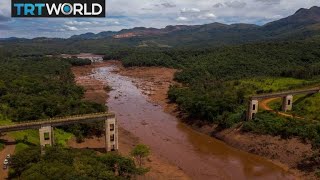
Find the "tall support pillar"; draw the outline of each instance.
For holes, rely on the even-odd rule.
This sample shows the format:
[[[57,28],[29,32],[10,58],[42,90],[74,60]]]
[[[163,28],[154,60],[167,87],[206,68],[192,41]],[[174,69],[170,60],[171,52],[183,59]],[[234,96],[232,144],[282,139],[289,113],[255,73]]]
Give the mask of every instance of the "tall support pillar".
[[[292,109],[293,103],[293,97],[292,95],[288,95],[284,97],[283,96],[282,109],[284,112],[289,111],[293,110]]]
[[[250,100],[248,107],[247,114],[247,120],[252,120],[255,116],[258,111],[259,101],[257,100]]]
[[[106,121],[105,119],[105,146],[106,152],[115,151],[117,151],[119,147],[118,144],[118,126],[117,122],[116,117],[108,117]]]
[[[43,126],[39,129],[40,145],[41,149],[41,153],[44,154],[45,152],[45,147],[50,146],[52,146],[54,143],[54,139],[53,128],[50,126]]]

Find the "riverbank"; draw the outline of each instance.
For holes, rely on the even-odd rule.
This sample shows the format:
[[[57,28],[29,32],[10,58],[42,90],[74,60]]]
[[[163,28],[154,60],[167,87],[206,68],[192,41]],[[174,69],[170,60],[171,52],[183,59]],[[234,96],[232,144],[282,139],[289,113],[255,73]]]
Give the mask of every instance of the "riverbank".
[[[87,100],[105,104],[108,97],[108,93],[107,89],[108,85],[103,82],[90,77],[89,76],[92,72],[93,69],[110,65],[115,63],[113,62],[104,62],[102,63],[98,63],[88,66],[77,67],[73,67],[72,70],[75,76],[76,82],[80,86],[84,87],[85,91],[85,99]],[[163,158],[152,152],[145,164],[146,167],[150,167],[150,171],[144,176],[138,179],[176,179],[187,180],[191,178],[183,172],[180,168],[174,165],[169,162],[164,158]],[[119,127],[119,146],[119,152],[124,155],[130,155],[130,151],[134,148],[135,145],[141,143],[140,139],[134,135],[130,132],[121,127]],[[71,139],[68,143],[69,146],[75,148],[86,148],[95,149],[99,150],[104,148],[104,137],[94,137],[85,139],[83,143],[76,143],[75,138]]]
[[[298,177],[302,179],[308,178],[306,179],[318,179],[312,174],[308,173],[299,171],[297,167],[299,163],[307,157],[312,156],[313,152],[310,144],[303,143],[300,139],[296,138],[288,139],[283,139],[277,135],[276,137],[268,135],[259,135],[251,133],[244,133],[238,128],[230,128],[210,135],[225,142],[229,145],[241,150],[264,157],[270,160],[274,163],[293,173]],[[207,133],[212,132],[205,128],[207,127],[199,128],[201,132]]]
[[[314,153],[310,144],[303,142],[297,138],[287,139],[283,139],[280,137],[275,137],[267,135],[258,135],[250,133],[242,133],[239,127],[216,132],[216,126],[205,124],[188,124],[194,129],[202,133],[212,136],[225,142],[229,145],[238,149],[264,157],[276,164],[291,172],[301,179],[317,179],[315,175],[310,173],[302,172],[297,169],[298,164],[304,159]],[[146,95],[148,95],[151,101],[162,106],[165,110],[165,111],[178,117],[179,117],[179,113],[175,104],[170,104],[167,98],[167,92],[170,85],[173,84],[173,77],[176,70],[172,69],[155,67],[145,68],[120,68],[119,74],[131,77],[138,79],[135,83],[137,87],[144,91]]]
[[[160,179],[171,179],[188,180],[190,179],[182,170],[175,166],[171,164],[166,160],[154,154],[151,154],[144,163],[144,166],[150,168],[150,171],[146,175],[138,177],[139,180]],[[130,156],[131,151],[136,145],[141,143],[139,139],[131,133],[120,127],[119,130],[119,144],[119,151],[121,155]],[[100,136],[102,137],[97,137],[85,138],[82,143],[77,143],[75,138],[70,139],[67,143],[69,147],[73,148],[82,149],[93,149],[99,152],[104,152],[104,142],[105,144],[104,136]]]

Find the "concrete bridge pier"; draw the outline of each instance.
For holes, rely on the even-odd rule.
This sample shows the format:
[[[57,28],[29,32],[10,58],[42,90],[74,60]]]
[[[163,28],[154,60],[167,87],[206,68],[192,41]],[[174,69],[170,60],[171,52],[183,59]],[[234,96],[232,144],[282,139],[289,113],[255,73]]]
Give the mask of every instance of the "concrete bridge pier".
[[[54,143],[54,133],[53,128],[52,126],[48,126],[44,125],[46,126],[41,126],[40,130],[39,128],[40,145],[41,149],[41,153],[44,154],[45,152],[45,147],[50,146],[52,146]]]
[[[116,117],[107,117],[107,119],[105,121],[105,146],[106,152],[115,151],[117,151],[119,149],[118,140],[118,127]]]
[[[284,112],[289,111],[293,110],[292,109],[293,101],[293,97],[292,95],[288,95],[284,97],[283,96],[282,109]]]
[[[247,120],[251,120],[254,119],[254,118],[258,111],[259,105],[259,101],[257,100],[251,100],[249,103],[247,113]]]

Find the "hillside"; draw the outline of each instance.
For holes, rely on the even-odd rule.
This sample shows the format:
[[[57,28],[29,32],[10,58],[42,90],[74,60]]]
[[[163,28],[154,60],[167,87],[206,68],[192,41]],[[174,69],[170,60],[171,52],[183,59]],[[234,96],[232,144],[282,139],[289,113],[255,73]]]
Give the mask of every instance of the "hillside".
[[[118,32],[103,32],[96,34],[90,34],[90,39],[112,38],[119,39],[125,39],[132,40],[129,38],[137,38],[146,41],[156,41],[162,44],[166,44],[170,46],[183,46],[187,43],[190,43],[194,45],[212,45],[216,46],[228,44],[234,44],[278,38],[303,38],[310,37],[318,33],[320,20],[320,7],[313,7],[309,9],[301,9],[291,16],[260,26],[252,24],[233,24],[229,25],[215,22],[210,24],[189,26],[185,25],[169,26],[161,29],[140,27],[122,30]],[[88,39],[88,34],[82,34],[84,35],[73,36],[72,38]]]
[[[320,23],[320,7],[316,7],[316,6],[309,9],[300,8],[295,14],[286,18],[275,21],[267,24],[262,27],[263,28],[269,30],[277,30],[285,28],[303,28],[303,27],[315,24]]]

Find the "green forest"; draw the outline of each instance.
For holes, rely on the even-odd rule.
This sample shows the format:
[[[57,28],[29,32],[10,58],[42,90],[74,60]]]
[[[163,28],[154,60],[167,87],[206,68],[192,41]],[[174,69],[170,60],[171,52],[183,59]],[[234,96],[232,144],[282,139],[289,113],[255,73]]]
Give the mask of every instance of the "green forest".
[[[84,91],[81,87],[75,85],[74,77],[71,71],[71,65],[68,61],[41,57],[42,58],[18,58],[2,57],[0,63],[0,99],[1,103],[0,108],[0,114],[4,115],[16,122],[28,120],[32,120],[43,119],[53,117],[70,115],[90,113],[105,111],[104,106],[90,102],[86,102],[82,100]]]
[[[97,103],[85,101],[83,100],[84,90],[83,88],[76,85],[74,80],[74,76],[71,71],[72,65],[77,66],[91,64],[90,60],[85,60],[73,58],[67,59],[63,59],[47,57],[14,57],[4,53],[0,55],[0,116],[2,119],[8,119],[14,122],[20,122],[34,120],[45,119],[55,117],[61,117],[71,115],[85,114],[99,112],[103,112],[107,110],[105,106]],[[62,127],[66,130],[76,135],[80,140],[85,136],[89,135],[92,129],[99,129],[100,126],[97,122],[93,124],[77,125]]]
[[[12,158],[12,167],[10,170],[9,175],[10,179],[24,179],[28,180],[41,179],[71,179],[84,180],[97,179],[106,180],[131,179],[138,175],[141,175],[147,172],[147,169],[137,166],[132,158],[121,156],[115,153],[111,153],[100,155],[93,151],[87,150],[68,149],[60,147],[54,147],[50,148],[47,148],[45,155],[41,155],[38,148],[29,148],[15,154]]]

